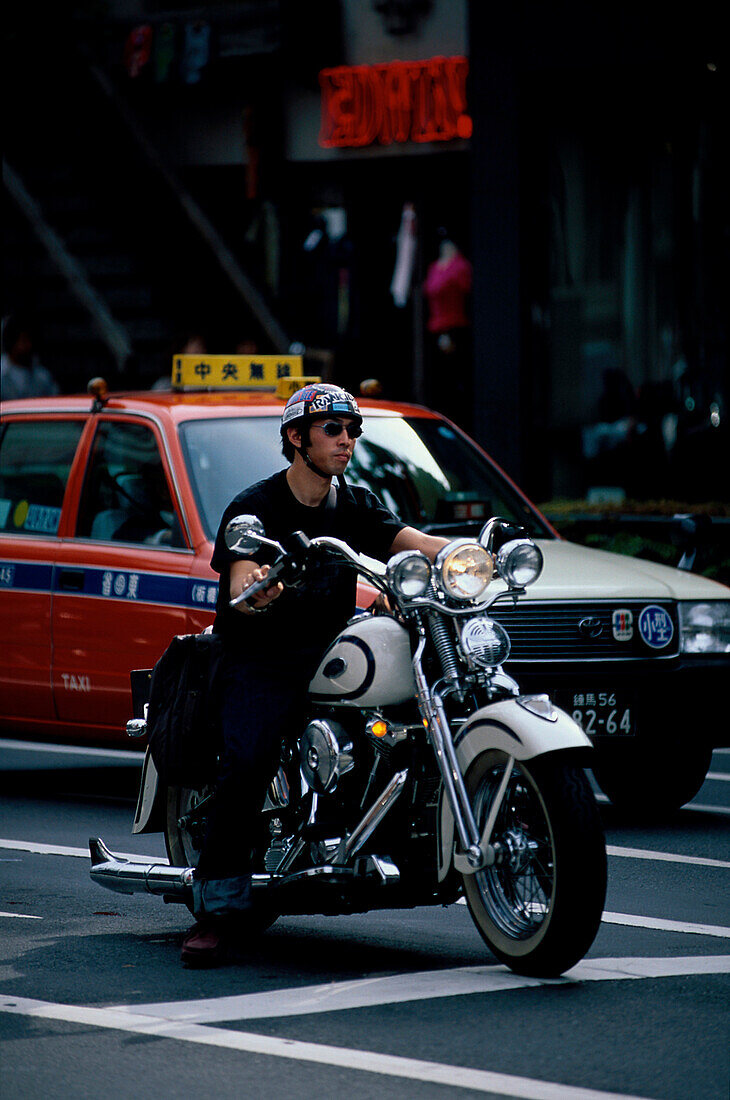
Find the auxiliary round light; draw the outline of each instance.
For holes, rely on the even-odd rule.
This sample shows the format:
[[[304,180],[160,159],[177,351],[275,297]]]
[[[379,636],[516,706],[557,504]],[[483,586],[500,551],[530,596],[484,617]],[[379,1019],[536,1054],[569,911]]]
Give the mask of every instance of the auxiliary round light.
[[[388,561],[386,574],[387,580],[400,599],[411,599],[424,595],[430,586],[432,577],[431,564],[426,555],[417,550],[406,550],[395,555]]]
[[[438,553],[435,564],[437,577],[442,588],[449,596],[459,600],[473,600],[481,596],[492,579],[494,564],[492,556],[477,542],[462,538],[449,544]]]
[[[485,616],[476,618],[470,619],[461,627],[461,646],[467,658],[474,664],[483,667],[494,667],[503,663],[510,654],[510,640],[504,628],[499,624]]]
[[[528,539],[516,539],[505,543],[498,552],[496,565],[499,576],[506,581],[510,587],[522,588],[534,583],[541,574],[543,566],[543,556],[541,551],[534,542]]]

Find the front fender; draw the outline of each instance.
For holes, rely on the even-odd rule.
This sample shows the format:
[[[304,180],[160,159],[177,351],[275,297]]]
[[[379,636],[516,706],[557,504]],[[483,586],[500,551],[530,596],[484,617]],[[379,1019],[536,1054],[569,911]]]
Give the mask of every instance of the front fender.
[[[519,696],[490,704],[476,711],[460,729],[455,741],[456,754],[461,773],[465,776],[474,760],[484,751],[496,749],[519,760],[526,760],[557,751],[591,749],[591,742],[582,729],[567,713],[554,706],[546,696]],[[442,788],[440,799],[438,851],[439,865],[439,882],[445,878],[451,866],[454,846],[455,823],[451,807]]]

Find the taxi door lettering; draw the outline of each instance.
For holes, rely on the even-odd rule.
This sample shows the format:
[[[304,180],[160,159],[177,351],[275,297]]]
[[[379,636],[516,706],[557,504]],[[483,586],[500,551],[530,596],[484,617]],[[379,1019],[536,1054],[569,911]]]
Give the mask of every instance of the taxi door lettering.
[[[78,675],[63,673],[61,674],[65,690],[70,691],[91,692],[90,676],[86,675]]]

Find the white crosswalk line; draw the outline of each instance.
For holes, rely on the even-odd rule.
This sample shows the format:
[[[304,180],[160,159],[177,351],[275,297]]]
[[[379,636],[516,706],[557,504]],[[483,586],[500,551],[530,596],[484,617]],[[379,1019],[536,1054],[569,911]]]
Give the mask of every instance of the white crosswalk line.
[[[390,976],[284,989],[212,999],[124,1006],[111,1006],[114,1011],[128,1011],[132,1016],[147,1015],[172,1020],[202,1023],[308,1015],[401,1003],[477,994],[488,994],[547,985],[669,977],[713,973],[730,973],[730,955],[663,958],[628,957],[584,960],[560,979],[540,979],[515,975],[500,965],[468,967],[401,974]]]

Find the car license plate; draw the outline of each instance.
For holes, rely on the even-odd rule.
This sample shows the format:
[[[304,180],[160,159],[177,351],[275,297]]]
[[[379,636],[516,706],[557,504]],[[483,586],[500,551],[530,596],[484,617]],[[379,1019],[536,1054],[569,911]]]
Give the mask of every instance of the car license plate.
[[[635,735],[635,724],[634,709],[630,699],[622,693],[607,691],[597,692],[578,691],[560,693],[558,704],[572,716],[589,736],[629,737]]]

